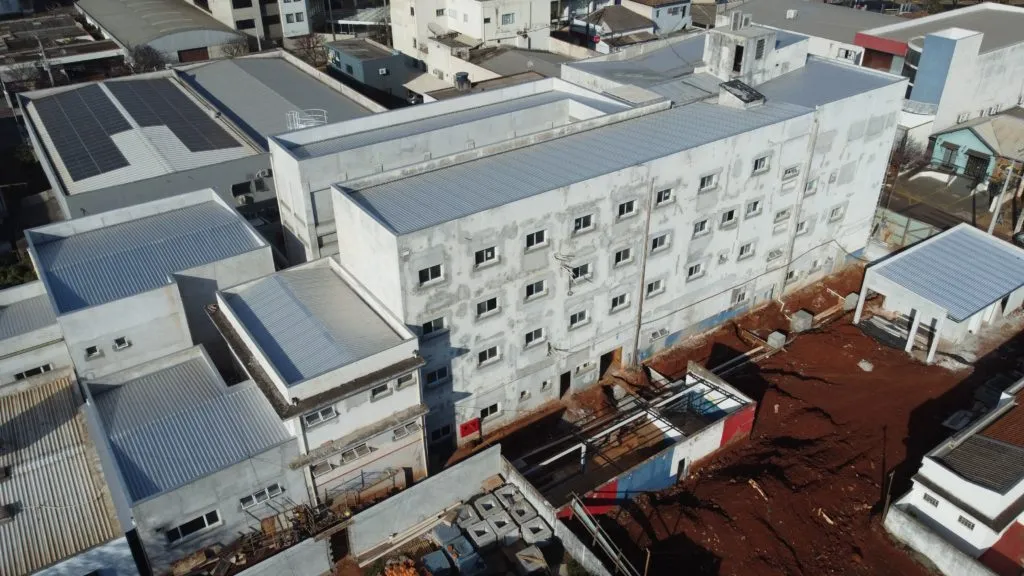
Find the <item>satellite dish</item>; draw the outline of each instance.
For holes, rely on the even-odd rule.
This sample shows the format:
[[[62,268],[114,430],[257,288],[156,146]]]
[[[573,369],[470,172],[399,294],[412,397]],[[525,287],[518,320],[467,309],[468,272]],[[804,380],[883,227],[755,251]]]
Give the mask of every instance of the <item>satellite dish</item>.
[[[430,22],[427,26],[429,31],[436,36],[442,36],[448,32],[445,28],[434,22]]]

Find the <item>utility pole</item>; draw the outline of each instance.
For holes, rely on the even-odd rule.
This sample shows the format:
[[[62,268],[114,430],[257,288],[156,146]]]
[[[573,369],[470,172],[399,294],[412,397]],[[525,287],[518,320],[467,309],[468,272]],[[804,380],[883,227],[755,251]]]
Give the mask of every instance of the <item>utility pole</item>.
[[[647,258],[649,250],[650,234],[650,223],[657,193],[652,183],[650,187],[647,210],[645,216],[644,235],[641,250],[640,276],[635,327],[631,365],[636,366],[640,365],[638,355],[642,320],[643,306],[645,302],[645,287]]]
[[[41,60],[43,67],[46,71],[50,82],[51,87],[55,86],[54,80],[53,78],[51,69],[47,58],[45,52],[43,45],[37,33],[35,37],[39,46]]]
[[[1004,181],[999,196],[997,197],[991,220],[987,232],[988,234],[992,235],[994,231],[1000,212],[1004,197],[1014,173],[1014,168],[1017,162],[1013,160],[1007,170],[1007,173],[1004,177]]]

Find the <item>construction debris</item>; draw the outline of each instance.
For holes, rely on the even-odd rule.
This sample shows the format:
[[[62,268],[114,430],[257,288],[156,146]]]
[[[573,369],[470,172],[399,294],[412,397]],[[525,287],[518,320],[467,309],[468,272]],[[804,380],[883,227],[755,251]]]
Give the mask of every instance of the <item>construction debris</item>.
[[[764,500],[768,502],[768,498],[757,482],[752,479],[748,479],[748,484],[757,491]]]
[[[874,365],[870,362],[863,359],[858,362],[858,367],[865,372],[870,372],[874,369]]]
[[[831,526],[834,526],[834,522],[828,517],[821,508],[818,508],[818,512],[821,517]]]

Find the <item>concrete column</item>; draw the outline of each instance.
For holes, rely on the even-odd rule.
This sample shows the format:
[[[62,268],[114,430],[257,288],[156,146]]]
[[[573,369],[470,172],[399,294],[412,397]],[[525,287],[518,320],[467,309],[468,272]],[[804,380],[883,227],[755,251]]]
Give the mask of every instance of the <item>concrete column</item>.
[[[912,350],[916,335],[919,328],[921,317],[921,311],[916,309],[912,309],[913,317],[911,327],[910,325],[907,341],[905,347],[905,352],[910,353]]]
[[[934,360],[935,355],[937,351],[938,343],[941,337],[941,331],[943,327],[945,319],[945,315],[943,312],[937,319],[933,321],[933,338],[929,348],[928,354],[926,358],[926,363],[931,364]]]
[[[865,282],[859,295],[858,302],[856,307],[855,314],[853,320],[853,325],[859,324],[862,316],[863,309],[868,291],[868,289]]]

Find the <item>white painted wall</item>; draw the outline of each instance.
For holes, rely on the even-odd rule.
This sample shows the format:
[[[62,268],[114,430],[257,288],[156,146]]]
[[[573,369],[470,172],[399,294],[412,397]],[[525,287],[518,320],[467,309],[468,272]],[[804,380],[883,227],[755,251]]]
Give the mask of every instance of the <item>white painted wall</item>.
[[[913,495],[909,493],[889,509],[884,521],[885,528],[895,539],[928,558],[939,571],[946,576],[995,576],[993,573],[970,556],[962,552],[919,520],[916,510],[909,502]]]

